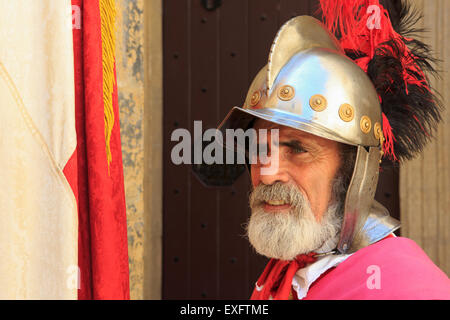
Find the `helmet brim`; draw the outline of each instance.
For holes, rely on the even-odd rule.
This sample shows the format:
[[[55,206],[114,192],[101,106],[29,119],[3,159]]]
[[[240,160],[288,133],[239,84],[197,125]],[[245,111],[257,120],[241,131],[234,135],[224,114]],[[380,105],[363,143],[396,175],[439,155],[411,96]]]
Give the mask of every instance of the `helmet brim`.
[[[296,115],[288,112],[271,108],[251,109],[246,109],[234,106],[219,126],[218,129],[224,138],[226,134],[226,129],[243,129],[244,131],[252,127],[253,120],[257,119],[261,119],[280,125],[288,127],[312,134],[323,138],[338,142],[356,146],[353,142],[349,141],[317,123],[312,122],[311,119],[304,118],[300,115]],[[227,146],[225,138],[223,144],[225,148],[235,149],[235,146]]]

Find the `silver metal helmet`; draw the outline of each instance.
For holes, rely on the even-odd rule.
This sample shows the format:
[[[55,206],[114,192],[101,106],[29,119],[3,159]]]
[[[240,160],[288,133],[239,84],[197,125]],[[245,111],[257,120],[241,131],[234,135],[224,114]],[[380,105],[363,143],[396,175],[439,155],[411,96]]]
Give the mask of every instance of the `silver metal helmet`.
[[[360,248],[352,244],[356,236],[364,236],[369,244],[380,240],[399,227],[400,223],[391,217],[386,209],[374,199],[379,173],[379,163],[382,156],[381,146],[383,142],[381,107],[377,93],[370,79],[360,67],[345,55],[336,39],[321,22],[311,16],[300,16],[292,19],[283,25],[276,36],[271,48],[268,63],[257,75],[251,84],[243,107],[234,107],[219,127],[221,130],[229,128],[247,128],[251,120],[255,117],[310,133],[324,138],[351,145],[357,146],[357,155],[352,178],[346,196],[344,217],[337,249],[342,253],[352,252]]]

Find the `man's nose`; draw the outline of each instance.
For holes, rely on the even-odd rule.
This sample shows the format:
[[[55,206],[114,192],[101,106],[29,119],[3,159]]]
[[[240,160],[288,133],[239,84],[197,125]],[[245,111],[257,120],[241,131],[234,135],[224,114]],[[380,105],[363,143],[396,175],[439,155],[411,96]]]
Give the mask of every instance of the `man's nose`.
[[[286,183],[289,181],[289,177],[285,162],[279,152],[272,152],[276,150],[272,149],[270,154],[263,165],[263,162],[259,168],[260,172],[260,178],[261,182],[267,185],[270,185],[276,182],[281,182]]]

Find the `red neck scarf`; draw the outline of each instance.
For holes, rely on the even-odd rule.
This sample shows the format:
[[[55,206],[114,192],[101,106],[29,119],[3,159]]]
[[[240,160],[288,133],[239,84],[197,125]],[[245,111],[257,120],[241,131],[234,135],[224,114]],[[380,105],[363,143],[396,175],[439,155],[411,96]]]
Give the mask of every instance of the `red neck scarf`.
[[[294,260],[290,261],[271,259],[258,280],[255,287],[250,300],[268,300],[270,297],[274,300],[285,300],[289,299],[293,277],[298,270],[317,260],[317,253],[311,252],[312,253],[298,255]]]

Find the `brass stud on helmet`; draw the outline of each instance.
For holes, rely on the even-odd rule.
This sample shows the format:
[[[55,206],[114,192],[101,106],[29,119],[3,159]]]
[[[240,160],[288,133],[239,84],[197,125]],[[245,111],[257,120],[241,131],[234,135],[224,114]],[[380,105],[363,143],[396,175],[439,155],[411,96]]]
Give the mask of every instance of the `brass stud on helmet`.
[[[353,120],[354,118],[354,110],[352,106],[349,104],[345,103],[341,105],[339,109],[339,115],[342,120],[346,122],[349,122]]]
[[[279,89],[278,94],[279,99],[285,101],[289,101],[293,99],[295,95],[295,90],[292,86],[288,85],[284,85]]]
[[[320,112],[326,109],[327,105],[327,101],[325,97],[323,95],[317,94],[311,97],[309,102],[311,107],[314,111]]]

